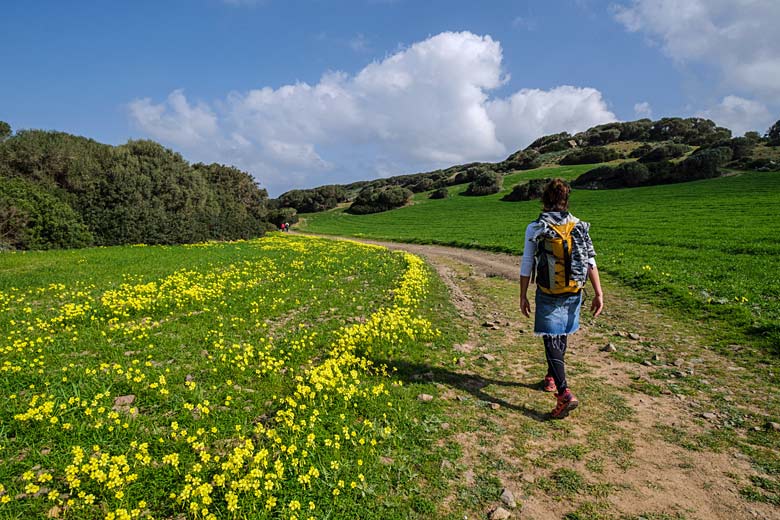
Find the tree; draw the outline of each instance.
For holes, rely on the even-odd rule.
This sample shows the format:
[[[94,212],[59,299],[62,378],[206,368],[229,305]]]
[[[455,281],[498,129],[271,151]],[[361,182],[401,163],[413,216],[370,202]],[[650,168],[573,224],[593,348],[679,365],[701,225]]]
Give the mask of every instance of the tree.
[[[11,136],[12,132],[11,126],[6,122],[4,121],[0,121],[0,142],[4,141]]]
[[[769,141],[769,146],[780,146],[780,119],[767,130],[766,137]]]
[[[485,171],[478,174],[476,178],[470,183],[467,189],[461,194],[472,196],[482,196],[497,193],[500,191],[503,185],[503,177],[501,174],[491,171]]]
[[[439,188],[431,193],[429,196],[429,199],[445,199],[449,197],[449,191],[445,188]]]

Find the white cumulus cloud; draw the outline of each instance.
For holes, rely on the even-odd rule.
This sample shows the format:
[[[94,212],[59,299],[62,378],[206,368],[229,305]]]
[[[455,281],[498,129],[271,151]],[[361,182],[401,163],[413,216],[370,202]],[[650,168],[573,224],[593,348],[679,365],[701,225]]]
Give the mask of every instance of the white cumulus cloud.
[[[466,32],[444,32],[414,44],[379,61],[372,62],[353,75],[342,72],[326,72],[317,84],[297,83],[275,88],[265,87],[242,92],[233,92],[209,105],[188,103],[182,91],[174,91],[165,102],[156,103],[144,98],[129,103],[130,118],[148,135],[179,146],[192,160],[218,161],[236,165],[253,173],[274,195],[286,189],[419,171],[475,160],[499,160],[543,134],[564,131],[576,131],[616,119],[597,89],[562,86],[547,90],[523,89],[505,98],[491,97],[490,92],[505,84],[509,77],[502,67],[502,45],[490,37]]]
[[[167,142],[184,147],[195,146],[216,135],[218,128],[217,118],[210,108],[201,103],[193,106],[187,100],[181,89],[172,91],[165,104],[155,104],[148,98],[134,100],[127,106],[133,120],[139,125],[141,129],[153,136]]]
[[[743,135],[747,131],[757,131],[762,134],[772,123],[772,115],[765,105],[756,101],[731,95],[725,97],[720,103],[708,110],[700,112],[698,116],[711,119],[721,126],[731,129],[735,136]]]
[[[680,64],[698,63],[714,66],[727,86],[755,96],[780,96],[780,1],[774,0],[634,0],[613,6],[614,15],[629,31],[642,33],[661,46],[665,53]]]

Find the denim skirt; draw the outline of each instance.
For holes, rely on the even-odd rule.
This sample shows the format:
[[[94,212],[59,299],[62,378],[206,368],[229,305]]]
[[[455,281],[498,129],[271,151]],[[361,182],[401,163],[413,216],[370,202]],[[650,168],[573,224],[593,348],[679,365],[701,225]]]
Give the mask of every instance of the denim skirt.
[[[576,332],[579,327],[579,318],[583,295],[582,291],[576,294],[564,296],[549,295],[537,290],[535,297],[535,312],[534,335],[567,335]]]

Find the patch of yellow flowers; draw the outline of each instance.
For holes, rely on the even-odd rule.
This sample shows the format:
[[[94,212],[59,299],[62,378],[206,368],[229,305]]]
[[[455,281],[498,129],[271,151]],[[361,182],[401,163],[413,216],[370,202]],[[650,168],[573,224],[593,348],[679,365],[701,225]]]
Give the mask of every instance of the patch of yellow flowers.
[[[236,398],[254,391],[226,381],[222,389],[190,380],[174,387],[169,384],[170,369],[155,361],[153,342],[130,354],[128,362],[104,361],[87,368],[71,363],[57,368],[46,365],[49,350],[78,340],[79,324],[96,324],[104,341],[147,341],[159,323],[145,315],[192,316],[194,303],[204,310],[219,309],[233,295],[249,290],[272,309],[281,308],[289,298],[288,275],[261,253],[281,249],[296,252],[295,269],[303,269],[316,252],[355,250],[387,254],[382,247],[279,235],[252,242],[241,242],[241,247],[254,247],[261,255],[258,260],[241,262],[204,273],[183,269],[157,281],[131,280],[90,300],[90,286],[68,290],[59,283],[38,290],[38,295],[52,295],[63,304],[36,318],[8,321],[9,331],[0,352],[3,356],[0,371],[15,377],[32,371],[54,377],[60,389],[72,379],[71,395],[32,383],[7,396],[6,416],[17,435],[29,428],[39,429],[49,450],[63,450],[69,462],[62,468],[31,467],[13,481],[0,483],[0,508],[18,501],[47,502],[50,515],[78,517],[100,515],[111,520],[165,517],[181,512],[193,518],[267,517],[306,520],[329,515],[348,494],[370,494],[370,478],[364,474],[364,461],[378,459],[377,446],[393,434],[393,404],[387,387],[392,384],[385,366],[376,366],[370,358],[413,342],[429,340],[440,333],[416,313],[428,290],[428,272],[421,258],[400,252],[406,270],[390,292],[392,301],[354,324],[343,325],[328,336],[327,348],[314,364],[289,365],[296,357],[322,339],[317,331],[307,331],[304,325],[289,338],[276,339],[271,333],[254,343],[229,341],[224,332],[228,327],[267,327],[255,303],[244,316],[227,321],[217,314],[216,327],[207,333],[204,359],[209,372],[248,371],[258,379],[288,373],[295,383],[289,395],[275,396],[265,409],[275,410],[251,422],[223,426],[234,410]],[[188,428],[175,421],[142,426],[140,439],[126,440],[145,398],[170,408],[170,416],[188,418]],[[0,294],[0,315],[31,307],[26,303],[32,294],[13,289]],[[139,402],[117,406],[115,386],[128,388],[140,396]],[[3,453],[3,465],[14,456],[24,464],[24,454]],[[372,268],[364,253],[361,268]],[[223,247],[216,243],[189,247]],[[163,489],[144,489],[150,483]]]

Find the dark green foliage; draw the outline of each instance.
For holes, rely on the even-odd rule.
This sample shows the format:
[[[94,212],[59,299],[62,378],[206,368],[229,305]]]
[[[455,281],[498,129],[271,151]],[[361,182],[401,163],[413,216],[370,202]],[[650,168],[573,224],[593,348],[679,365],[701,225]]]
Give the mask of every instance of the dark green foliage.
[[[542,164],[540,157],[540,153],[535,150],[531,149],[529,150],[519,151],[511,155],[504,161],[495,165],[495,171],[503,173],[519,170],[525,170],[537,168]]]
[[[449,191],[445,188],[439,188],[431,193],[429,197],[431,199],[445,199],[449,197]]]
[[[323,211],[336,207],[339,203],[347,201],[349,197],[349,192],[345,187],[337,185],[327,185],[316,188],[305,190],[292,190],[282,194],[278,199],[277,204],[281,207],[287,207],[294,208],[300,213],[311,213]]]
[[[614,167],[606,166],[602,166],[589,171],[580,176],[571,183],[573,187],[588,189],[610,189],[628,187],[633,187],[647,184],[651,176],[650,172],[645,165],[635,162],[625,162]]]
[[[604,162],[608,162],[620,158],[618,152],[612,149],[600,147],[585,147],[587,148],[576,149],[565,156],[559,163],[565,165],[590,164],[594,164]]]
[[[639,162],[645,163],[650,162],[656,162],[680,157],[687,153],[691,148],[685,144],[667,143],[653,148],[645,154],[640,157]]]
[[[112,245],[132,243],[165,244],[196,242],[211,239],[236,239],[263,235],[267,193],[260,189],[249,175],[234,168],[220,165],[191,165],[178,154],[152,141],[141,140],[114,147],[88,139],[59,132],[24,130],[0,143],[0,176],[10,179],[21,179],[35,185],[39,193],[46,193],[72,209],[91,234],[90,241],[97,245]],[[54,241],[57,245],[46,246],[36,243],[24,247],[79,247],[86,244],[74,234],[72,241]],[[30,215],[30,222],[35,222],[37,215]]]
[[[516,184],[510,193],[504,196],[501,200],[504,201],[513,202],[540,199],[543,193],[544,187],[551,179],[547,178],[541,179],[532,179],[527,182]]]
[[[696,146],[700,146],[731,138],[731,131],[725,128],[719,127],[711,120],[700,118],[664,118],[653,123],[648,132],[648,140],[655,141],[661,141],[670,140],[675,142],[688,144]]]
[[[376,189],[372,188],[364,188],[358,195],[348,210],[349,213],[358,214],[365,214],[376,213],[386,211],[400,207],[406,204],[412,196],[412,192],[408,189],[397,186],[389,186]]]
[[[728,165],[734,168],[748,170],[767,172],[776,171],[780,171],[780,161],[773,160],[768,158],[750,159],[745,158]]]
[[[6,122],[4,121],[0,121],[0,142],[4,141],[5,140],[9,137],[11,136],[12,132],[11,126]]]
[[[434,181],[430,178],[424,178],[412,187],[411,188],[411,192],[418,193],[428,191],[434,188]]]
[[[477,175],[462,194],[470,196],[482,196],[496,193],[501,190],[503,183],[503,178],[501,174],[491,171],[483,171]]]
[[[296,224],[299,220],[297,212],[294,208],[279,208],[268,211],[268,221],[273,225],[273,229],[278,230],[283,223]]]
[[[571,149],[577,144],[575,140],[570,139],[568,140],[564,140],[551,143],[538,149],[539,154],[544,154],[548,153],[559,152]]]
[[[765,136],[768,140],[768,146],[780,146],[780,120],[778,120],[768,129]]]
[[[651,145],[646,143],[641,145],[632,151],[629,155],[630,158],[637,158],[641,157],[645,155],[649,152],[655,148]]]
[[[193,166],[194,172],[201,172],[207,184],[206,188],[210,188],[214,195],[214,202],[203,209],[210,218],[205,236],[222,240],[245,239],[261,235],[267,219],[265,204],[267,197],[265,190],[259,189],[250,175],[233,167],[216,164],[205,165],[198,163]],[[202,209],[197,206],[196,200],[190,212],[193,222],[198,222],[198,216],[202,214]]]
[[[588,138],[587,145],[590,146],[601,146],[619,141],[621,136],[620,128],[612,126],[607,128],[600,129],[591,133]]]
[[[626,162],[614,167],[604,166],[589,171],[580,176],[571,183],[573,187],[588,189],[610,189],[684,182],[716,177],[721,175],[719,167],[729,161],[732,153],[729,147],[718,147],[699,150],[681,162],[677,164],[664,160],[641,164],[637,162]]]
[[[719,146],[724,146],[730,148],[732,152],[732,160],[736,161],[751,156],[754,149],[758,142],[746,137],[736,137],[729,140],[717,143],[716,147]]]
[[[759,144],[762,140],[762,138],[758,131],[749,131],[744,134],[745,138],[750,142],[754,144]]]
[[[526,150],[536,150],[542,153],[541,149],[548,145],[556,143],[561,141],[565,141],[571,139],[571,135],[567,131],[559,133],[541,137],[532,142],[529,146],[526,147]]]
[[[68,247],[82,247],[92,244],[93,237],[76,212],[67,204],[34,184],[23,180],[0,177],[0,249],[50,249]]]
[[[676,178],[678,182],[716,177],[720,175],[719,167],[731,160],[732,156],[732,151],[727,146],[707,149],[699,150],[678,165]]]

